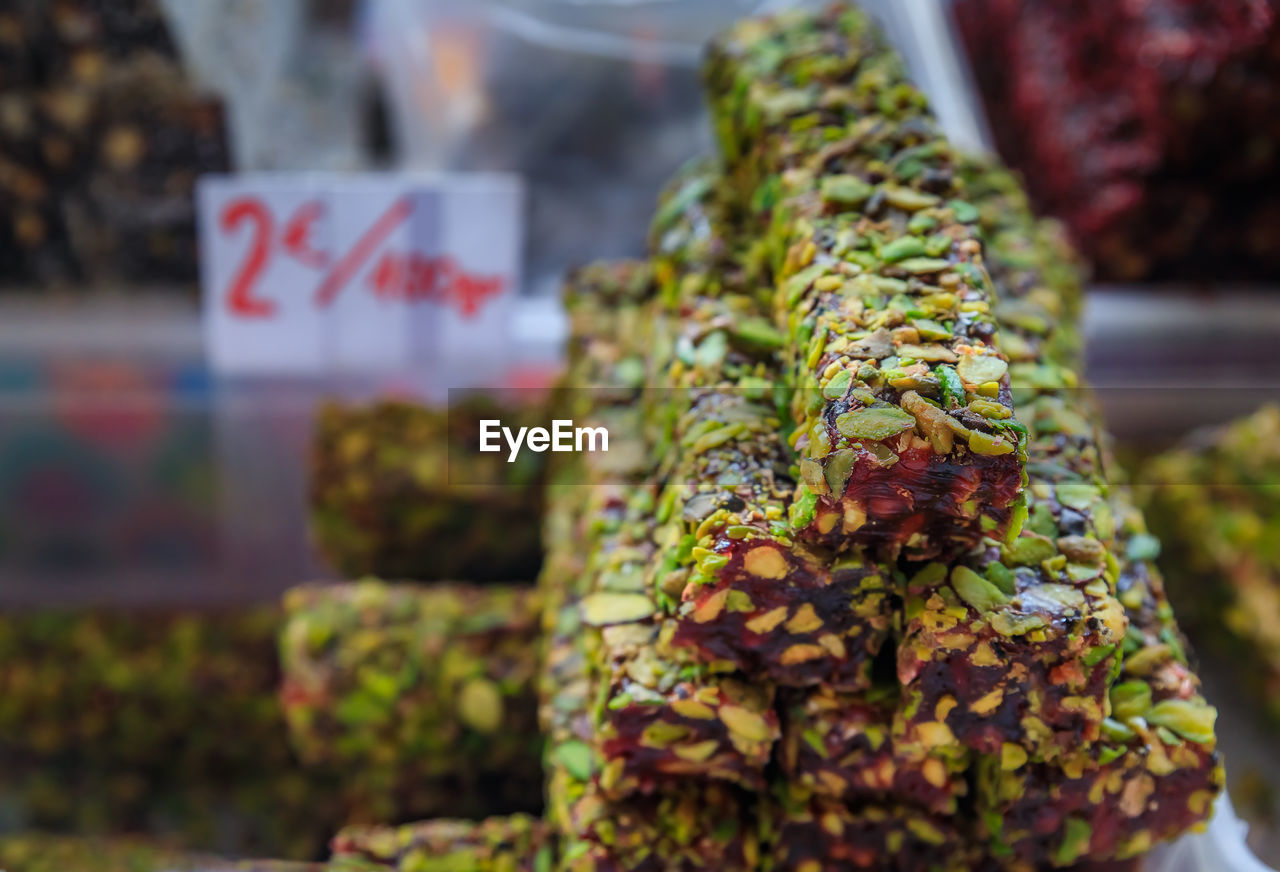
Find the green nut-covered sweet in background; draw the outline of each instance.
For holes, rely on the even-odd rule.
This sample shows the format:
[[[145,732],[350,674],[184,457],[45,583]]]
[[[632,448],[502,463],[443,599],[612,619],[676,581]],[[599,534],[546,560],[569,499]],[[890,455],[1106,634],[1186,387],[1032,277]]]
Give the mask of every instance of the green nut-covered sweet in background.
[[[341,771],[344,791],[362,797],[363,820],[373,824],[433,813],[538,808],[541,741],[536,719],[537,641],[541,626],[540,597],[531,587],[393,584],[369,580],[342,584],[314,584],[293,589],[285,595],[286,620],[279,639],[284,682],[281,691],[290,739],[305,764]]]
[[[550,424],[531,420],[535,410],[475,395],[440,410],[401,401],[385,401],[364,406],[328,403],[319,410],[310,458],[311,537],[324,557],[346,577],[372,576],[419,581],[461,578],[477,581],[508,581],[535,576],[541,557],[538,541],[544,454],[524,450],[509,464],[506,452],[480,452],[480,419],[495,419],[516,431],[522,425]]]

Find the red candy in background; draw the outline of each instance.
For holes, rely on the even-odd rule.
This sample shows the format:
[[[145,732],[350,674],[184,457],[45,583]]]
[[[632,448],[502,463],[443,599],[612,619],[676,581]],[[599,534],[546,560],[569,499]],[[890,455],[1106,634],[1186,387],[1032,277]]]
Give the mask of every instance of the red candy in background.
[[[1062,218],[1095,264],[1099,278],[1114,280],[1261,279],[1280,271],[1280,205],[1271,197],[1280,174],[1280,36],[1275,7],[1267,0],[1082,0],[1068,4],[1046,0],[958,0],[956,15],[1000,154],[1023,174],[1039,209]]]

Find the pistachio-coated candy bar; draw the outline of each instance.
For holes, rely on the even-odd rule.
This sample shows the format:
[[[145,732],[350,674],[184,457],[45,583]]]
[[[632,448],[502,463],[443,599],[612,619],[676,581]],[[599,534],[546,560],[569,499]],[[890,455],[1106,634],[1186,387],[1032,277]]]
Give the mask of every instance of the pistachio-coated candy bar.
[[[347,789],[364,795],[373,806],[364,819],[372,823],[440,809],[442,795],[463,809],[538,807],[540,739],[536,721],[535,653],[541,618],[539,596],[529,587],[448,585],[422,586],[370,581],[308,585],[291,590],[285,597],[286,622],[279,645],[285,678],[281,692],[293,745],[309,764],[343,768]]]
[[[966,199],[978,210],[978,226],[984,246],[984,258],[997,297],[994,312],[999,329],[999,348],[1009,359],[1013,386],[1034,382],[1034,366],[1048,359],[1077,370],[1081,364],[1082,342],[1078,326],[1083,300],[1082,263],[1057,221],[1035,217],[1019,178],[992,158],[964,155],[958,165]]]
[[[828,547],[868,544],[881,556],[948,557],[976,543],[985,532],[1003,530],[1018,496],[1022,467],[1008,389],[1008,361],[997,352],[991,283],[984,270],[975,209],[961,200],[951,149],[867,18],[856,10],[835,9],[822,15],[790,14],[742,23],[713,44],[707,71],[724,154],[768,238],[776,275],[776,324],[787,336],[788,380],[793,386],[794,443],[802,481],[791,517],[806,539]]]
[[[1106,711],[1106,693],[1116,651],[1124,633],[1125,616],[1103,580],[1077,586],[1063,570],[1047,575],[1003,562],[994,547],[977,565],[987,570],[985,575],[967,565],[929,564],[908,581],[906,611],[907,633],[899,647],[899,674],[906,698],[901,742],[927,749],[942,749],[956,744],[994,755],[1009,745],[1040,758],[1056,757],[1079,742],[1097,739]]]
[[[598,261],[571,272],[564,284],[563,296],[571,321],[567,370],[550,398],[554,416],[603,426],[619,436],[637,433],[637,408],[645,372],[643,345],[648,331],[643,325],[652,307],[646,304],[654,292],[650,266],[646,261]],[[579,453],[554,455],[549,473],[542,534],[546,560],[537,582],[544,598],[544,644],[548,644],[569,590],[583,582],[587,555],[584,546],[592,520],[587,517],[586,503],[594,490],[580,485],[605,478],[622,482],[639,480],[648,474],[649,457],[636,439],[623,437],[621,462],[613,451],[606,459],[589,458]]]
[[[1188,437],[1184,442],[1143,465],[1132,492],[1143,504],[1151,527],[1163,544],[1170,591],[1189,629],[1221,658],[1250,663],[1249,678],[1254,700],[1275,723],[1280,723],[1280,619],[1280,555],[1275,544],[1280,541],[1280,408],[1270,403],[1250,415]]]
[[[1212,748],[1213,713],[1195,693],[1199,682],[1186,666],[1182,642],[1151,558],[1159,549],[1121,487],[1109,494],[1122,534],[1114,545],[1108,540],[1111,512],[1092,500],[1067,517],[1077,534],[1087,532],[1107,547],[1109,561],[1118,560],[1118,595],[1130,620],[1123,647],[1124,671],[1109,690],[1111,716],[1103,722],[1100,740],[1052,764],[1028,762],[1016,747],[979,761],[979,808],[995,857],[1012,866],[1060,865],[1089,860],[1104,861],[1141,854],[1157,840],[1173,837],[1205,818],[1223,779]],[[1046,436],[1056,441],[1057,453],[1028,466],[1031,477],[1075,483],[1077,500],[1085,495],[1078,482],[1097,483],[1101,478],[1103,444],[1086,423],[1098,414],[1067,368],[1078,366],[1080,343],[1072,320],[1052,317],[1059,308],[1074,316],[1079,306],[1078,271],[1056,228],[1041,222],[1031,232],[1019,185],[1010,175],[986,163],[970,162],[965,172],[969,198],[980,208],[990,270],[1000,299],[996,309],[1002,348],[1009,356],[1020,415],[1034,433],[1031,455]],[[1194,742],[1145,723],[1143,710],[1162,698],[1171,701],[1157,716],[1176,711],[1184,728],[1197,723],[1201,733]],[[1031,528],[1046,526],[1035,514],[1037,487],[1033,487]],[[1129,672],[1149,669],[1154,678],[1135,680]]]
[[[692,651],[699,661],[738,670],[751,677],[783,685],[803,686],[822,682],[852,690],[867,686],[871,661],[887,637],[890,621],[887,571],[853,551],[836,564],[795,538],[785,515],[796,486],[787,469],[790,459],[778,408],[780,380],[778,350],[784,338],[766,319],[767,312],[750,268],[720,239],[716,208],[725,182],[711,170],[692,176],[670,196],[686,208],[665,218],[671,226],[664,228],[656,220],[653,237],[662,241],[658,262],[667,317],[662,321],[651,367],[659,387],[649,409],[655,464],[666,483],[657,507],[656,553],[649,573],[661,605],[674,617],[673,645]]]
[[[780,730],[772,704],[772,688],[753,685],[740,678],[712,676],[698,671],[684,671],[679,664],[663,659],[659,639],[661,628],[633,624],[605,628],[606,648],[637,652],[614,670],[616,676],[608,690],[608,699],[599,717],[598,742],[604,762],[600,782],[610,794],[619,795],[651,790],[663,781],[702,778],[722,780],[755,789],[763,786],[763,773]]]
[[[654,292],[651,266],[646,260],[597,261],[574,270],[566,277],[561,296],[569,316],[569,337],[568,356],[572,365],[583,353],[583,349],[591,343],[627,337],[620,323],[622,314],[643,304]],[[604,384],[597,376],[593,376],[590,384]]]
[[[662,870],[755,870],[757,854],[755,829],[747,796],[727,785],[688,778],[661,782],[652,792],[613,800],[600,788],[600,761],[594,746],[585,656],[569,649],[582,647],[582,634],[572,632],[580,620],[576,606],[569,603],[552,654],[561,691],[547,706],[555,714],[547,756],[547,819],[561,841],[561,869],[599,872],[658,872]]]
[[[625,579],[637,553],[636,546],[650,540],[652,505],[644,487],[597,485],[584,497],[565,507],[566,528],[579,530],[573,538],[548,538],[549,566],[558,563],[557,550],[583,547],[592,551],[579,580],[549,578],[545,570],[539,581],[545,591],[560,587],[565,591],[557,613],[543,621],[549,628],[543,670],[543,711],[549,737],[546,759],[548,821],[559,838],[563,856],[561,868],[580,870],[749,870],[755,868],[754,829],[742,796],[726,785],[693,777],[657,778],[652,770],[628,770],[625,758],[605,756],[599,748],[598,721],[595,711],[599,683],[591,681],[592,657],[604,640],[583,622],[595,616],[579,600],[603,571]],[[602,788],[603,760],[611,760],[609,791]],[[640,773],[650,782],[647,794],[636,793]],[[684,746],[675,737],[668,746],[673,752]],[[630,795],[615,799],[620,788]]]
[[[783,735],[778,754],[779,766],[788,783],[817,795],[850,804],[891,801],[916,806],[945,816],[957,813],[957,801],[968,792],[964,774],[971,756],[966,750],[948,746],[926,752],[907,749],[895,741],[893,723],[899,695],[895,687],[878,687],[862,693],[840,693],[823,686],[817,689],[787,692],[783,707]]]
[[[281,617],[276,608],[256,607],[234,612],[222,609],[207,612],[161,609],[42,610],[0,614],[0,694],[0,750],[30,758],[76,757],[86,767],[135,767],[142,771],[167,771],[197,780],[211,773],[281,771],[292,765],[287,745],[281,741],[283,717],[274,692],[280,676],[274,653]],[[227,742],[231,735],[242,737],[243,742]]]
[[[325,558],[348,578],[371,576],[419,581],[458,578],[489,582],[534,577],[540,560],[537,525],[545,454],[523,452],[510,464],[505,454],[478,452],[480,419],[514,420],[524,412],[477,396],[445,409],[430,409],[403,401],[385,401],[361,407],[330,403],[319,409],[311,455],[310,492],[312,537]]]
[[[1110,548],[1115,530],[1092,427],[1057,394],[1034,397],[1024,409],[1029,419],[1027,517],[1014,538],[990,541],[952,566],[936,562],[915,569],[906,587],[904,629],[898,652],[898,675],[904,689],[903,743],[936,749],[954,742],[985,754],[999,754],[1006,745],[1017,746],[1035,759],[1046,759],[1097,738],[1106,714],[1107,693],[1127,621],[1114,594],[1117,570]],[[1081,392],[1065,392],[1069,400],[1083,399]]]
[[[653,507],[653,488],[644,485],[622,494],[628,501],[622,520],[597,541],[587,572],[592,578],[590,591],[580,600],[580,616],[585,628],[590,670],[597,700],[595,744],[601,757],[600,783],[608,793],[619,796],[653,789],[659,781],[688,777],[714,778],[759,788],[778,728],[770,686],[759,687],[696,662],[669,642],[676,622],[662,615],[644,573],[655,548],[649,537]],[[587,517],[608,517],[609,512],[589,509]]]
[[[597,642],[583,627],[584,610],[579,607],[580,583],[570,583],[567,597],[554,620],[544,661],[544,707],[550,739],[546,758],[548,821],[561,840],[564,870],[751,870],[755,868],[755,831],[743,795],[725,785],[691,778],[657,779],[648,793],[611,798],[601,785],[602,759],[597,747],[591,683],[588,679],[588,646]],[[619,547],[641,527],[647,530],[642,511],[629,515],[626,506],[644,507],[621,496],[603,499],[605,512],[591,511],[606,522],[586,525],[582,538],[570,543],[549,541],[549,550],[585,542],[597,550]],[[626,774],[615,761],[613,772]]]
[[[841,872],[890,869],[905,872],[963,872],[974,868],[975,850],[965,837],[959,819],[935,815],[912,806],[873,803],[852,805],[812,795],[793,787],[781,789],[768,800],[761,814],[762,842],[766,847],[761,869],[777,872]]]
[[[763,692],[697,664],[668,643],[670,625],[643,573],[653,553],[654,486],[643,480],[656,464],[652,454],[639,452],[646,461],[631,470],[633,485],[597,482],[580,502],[578,522],[567,518],[567,527],[579,529],[588,548],[581,579],[561,602],[577,601],[577,615],[567,621],[563,608],[549,615],[554,637],[563,641],[550,647],[544,681],[544,717],[554,737],[565,731],[555,723],[568,715],[558,709],[561,692],[579,657],[560,632],[581,633],[587,695],[594,700],[592,734],[574,738],[588,742],[599,757],[599,784],[611,796],[654,790],[661,781],[687,776],[708,777],[759,785],[776,730],[776,719],[770,709],[771,689]],[[641,442],[638,428],[620,432],[623,447]],[[635,337],[616,336],[618,347],[628,347]],[[543,575],[542,584],[553,586],[567,581]],[[600,470],[587,469],[588,481]]]
[[[234,860],[178,851],[170,847],[134,839],[95,839],[32,833],[0,836],[0,867],[9,872],[138,872],[374,872],[375,867],[364,862],[306,863],[269,860]]]
[[[555,744],[561,737],[556,704],[565,697],[564,684],[586,681],[583,649],[574,642],[582,629],[577,602],[591,587],[587,567],[591,544],[607,529],[625,520],[626,497],[613,498],[625,482],[641,482],[650,472],[651,459],[639,438],[639,400],[645,372],[643,350],[654,287],[649,264],[644,261],[599,261],[576,270],[567,277],[562,294],[571,319],[567,370],[551,399],[554,416],[606,426],[615,436],[613,450],[601,460],[578,454],[555,455],[551,464],[542,533],[545,560],[537,582],[543,601],[542,658],[539,686],[541,726]],[[637,542],[649,536],[647,524],[631,538]]]
[[[751,376],[743,377],[737,385],[701,395],[689,413],[697,429],[681,438],[682,458],[657,510],[663,524],[655,534],[659,549],[649,573],[675,617],[673,644],[694,651],[702,662],[727,664],[747,674],[783,685],[804,686],[821,682],[854,690],[868,685],[871,662],[889,634],[891,572],[854,552],[835,562],[795,540],[784,516],[786,501],[794,486],[781,468],[785,450],[778,440],[779,419],[767,398],[752,393]]]
[[[697,414],[698,403],[705,414],[724,395],[718,386],[724,375],[757,369],[769,350],[733,348],[730,339],[735,313],[731,294],[723,299],[703,296],[704,286],[683,280],[706,265],[672,266],[681,257],[690,265],[701,256],[689,249],[662,262],[673,267],[660,282],[678,281],[680,289],[658,304],[668,309],[655,321],[650,370],[663,386],[657,398],[646,397],[647,433],[658,443],[647,447],[649,476],[666,477],[670,491],[661,496],[666,513],[656,513],[657,488],[650,482],[617,494],[625,504],[621,519],[596,541],[588,567],[589,585],[580,603],[596,700],[594,742],[600,761],[599,785],[611,797],[655,790],[661,782],[688,777],[729,781],[750,788],[763,787],[763,772],[778,730],[770,686],[757,687],[732,674],[733,662],[713,662],[694,646],[673,643],[683,621],[676,610],[680,600],[650,577],[655,564],[681,569],[681,539],[670,524],[659,532],[656,525],[670,519],[670,506],[694,472],[692,460],[703,452],[719,457],[738,436],[747,441],[769,431],[746,427],[748,409],[740,405],[742,429],[697,443],[698,434],[714,430],[720,421],[714,416]],[[759,479],[757,466],[740,468],[738,477],[748,489]],[[604,504],[586,510],[587,518],[607,518],[613,515]],[[683,317],[693,306],[718,318]],[[695,197],[679,213],[700,207],[702,201]],[[686,233],[689,247],[697,243],[697,234]]]
[[[359,819],[362,810],[341,793],[343,779],[338,772],[301,766],[291,750],[282,714],[269,734],[237,733],[219,715],[220,699],[194,700],[223,745],[231,744],[226,737],[239,735],[260,754],[256,769],[252,760],[236,763],[220,758],[184,757],[175,749],[159,761],[111,762],[72,752],[50,755],[0,751],[0,771],[4,772],[0,803],[5,810],[5,828],[10,832],[72,833],[87,838],[106,838],[120,834],[196,851],[213,851],[222,855],[275,857],[294,860],[318,857],[335,830],[349,820]]]
[[[554,842],[547,824],[523,813],[480,820],[438,819],[398,826],[350,827],[338,832],[331,844],[334,860],[357,859],[378,867],[409,872],[453,872],[462,868],[474,872],[551,872],[555,867]]]
[[[749,796],[727,785],[688,782],[671,790],[598,807],[589,799],[580,802],[580,813],[590,822],[588,840],[571,843],[564,853],[561,867],[568,872],[749,872],[759,869],[759,845]]]
[[[1151,538],[1143,526],[1141,515],[1119,497],[1116,511],[1121,520],[1121,569],[1118,592],[1131,621],[1123,646],[1123,666],[1118,680],[1110,689],[1110,717],[1104,722],[1101,740],[1053,763],[1034,763],[1015,752],[988,758],[979,765],[977,794],[981,824],[995,855],[1012,867],[1030,869],[1127,858],[1142,854],[1158,842],[1175,837],[1206,820],[1225,781],[1215,746],[1216,710],[1199,695],[1199,680],[1187,664],[1184,645],[1151,556]]]
[[[568,368],[552,396],[552,406],[558,413],[579,422],[598,416],[606,409],[634,406],[644,383],[646,346],[651,308],[648,303],[655,291],[651,266],[645,261],[620,260],[594,262],[571,272],[565,280],[562,295],[570,321],[570,333],[567,345]],[[628,431],[611,429],[611,433]]]

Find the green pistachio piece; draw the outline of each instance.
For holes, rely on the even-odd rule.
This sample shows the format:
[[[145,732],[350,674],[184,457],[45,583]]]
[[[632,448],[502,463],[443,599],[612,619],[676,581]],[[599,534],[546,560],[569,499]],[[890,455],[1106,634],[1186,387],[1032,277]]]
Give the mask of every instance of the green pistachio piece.
[[[886,186],[883,190],[887,202],[893,207],[907,211],[915,212],[938,204],[941,200],[938,196],[919,191],[912,188],[908,188],[892,186]]]
[[[1154,560],[1160,555],[1161,545],[1160,540],[1150,534],[1140,533],[1134,535],[1129,539],[1126,550],[1126,554],[1129,560],[1137,562]]]
[[[890,438],[915,426],[916,420],[912,415],[895,406],[878,406],[850,411],[839,415],[836,420],[837,429],[845,436],[852,439],[863,439],[882,440]]]
[[[1124,746],[1104,746],[1098,753],[1098,761],[1100,765],[1105,766],[1121,756],[1126,752]]]
[[[874,192],[874,187],[867,183],[857,176],[849,175],[833,175],[823,177],[820,183],[820,193],[824,202],[850,207],[858,207],[867,201]]]
[[[1035,603],[1038,608],[1050,608],[1057,612],[1077,612],[1084,609],[1084,593],[1078,588],[1069,584],[1039,584],[1031,586],[1023,592],[1024,602]]]
[[[849,370],[842,370],[829,380],[822,390],[823,398],[829,400],[837,400],[843,397],[852,381],[853,377]]]
[[[830,492],[826,482],[824,465],[815,460],[808,458],[802,458],[799,462],[800,475],[805,484],[816,493],[825,495]]]
[[[906,823],[908,829],[920,840],[930,845],[943,845],[946,841],[947,837],[941,829],[921,818],[915,817],[908,817]]]
[[[586,595],[579,604],[584,623],[593,626],[605,626],[610,624],[625,623],[641,620],[653,614],[656,609],[651,599],[645,594],[602,591]]]
[[[970,384],[983,384],[989,382],[999,381],[1008,371],[1008,365],[1002,358],[992,355],[971,354],[963,357],[957,365],[957,373],[963,381]]]
[[[939,562],[932,562],[923,567],[914,574],[908,583],[911,588],[924,587],[933,587],[942,582],[947,576],[948,570],[946,564]]]
[[[644,362],[640,359],[635,357],[628,357],[619,362],[615,368],[615,377],[621,386],[631,388],[638,388],[643,386],[646,375]]]
[[[952,585],[961,598],[972,607],[983,613],[990,612],[1009,602],[1009,597],[998,587],[966,566],[957,566],[951,571],[950,580]]]
[[[822,736],[816,729],[811,728],[807,728],[802,732],[802,737],[806,744],[817,754],[825,760],[829,754]]]
[[[1146,645],[1135,653],[1125,658],[1124,665],[1125,672],[1132,675],[1147,675],[1170,659],[1174,657],[1174,653],[1168,644]]]
[[[1060,482],[1055,489],[1055,494],[1059,502],[1063,505],[1079,511],[1088,511],[1093,501],[1101,495],[1097,486],[1081,482]]]
[[[1016,577],[1012,570],[998,562],[993,562],[987,568],[986,572],[987,578],[1008,596],[1013,596],[1016,591]]]
[[[705,575],[710,575],[728,565],[730,559],[728,555],[695,547],[693,556],[696,561],[699,572]]]
[[[977,454],[985,456],[998,456],[1013,453],[1016,449],[1014,444],[1003,437],[992,434],[988,434],[974,429],[968,434],[967,441],[970,450]]]
[[[900,459],[898,455],[888,446],[883,443],[877,442],[870,442],[863,445],[864,449],[873,457],[875,462],[883,468],[888,468],[897,463]]]
[[[1007,742],[1002,745],[1001,754],[1001,768],[1005,771],[1013,771],[1018,769],[1024,765],[1028,759],[1028,755],[1025,749],[1019,745]]]
[[[724,331],[716,330],[706,336],[698,346],[695,352],[695,361],[699,366],[710,369],[719,366],[727,355],[729,347],[728,338]]]
[[[992,615],[990,621],[991,627],[1003,636],[1018,636],[1047,626],[1045,619],[1037,614],[1023,615],[1010,613],[1009,611],[999,611]]]
[[[736,323],[732,328],[732,336],[736,344],[749,350],[766,352],[783,348],[786,343],[786,336],[771,323],[762,318],[746,318]]]
[[[938,219],[932,215],[927,213],[917,213],[912,216],[908,223],[907,228],[910,232],[917,234],[925,233],[936,228],[938,224]]]
[[[1002,420],[1012,417],[1012,411],[1001,403],[983,398],[975,398],[968,403],[968,409],[985,418]]]
[[[907,236],[892,240],[881,247],[879,253],[881,258],[888,263],[896,263],[912,257],[919,257],[925,254],[924,242],[919,237]]]
[[[773,737],[767,722],[763,716],[745,707],[734,705],[724,705],[719,710],[720,719],[731,732],[741,736],[751,742],[767,742]]]
[[[1057,522],[1052,511],[1048,505],[1042,502],[1037,502],[1031,510],[1027,527],[1029,531],[1046,538],[1057,541],[1058,533]]]
[[[1188,700],[1168,699],[1155,704],[1146,714],[1146,719],[1149,723],[1166,728],[1188,740],[1200,744],[1211,744],[1215,737],[1214,728],[1217,716],[1217,709],[1205,703]]]
[[[951,262],[942,258],[919,257],[911,257],[897,263],[898,268],[914,275],[920,275],[940,272],[952,267]]]
[[[963,383],[955,369],[948,365],[939,365],[934,368],[934,372],[939,378],[941,395],[944,409],[954,409],[963,406],[966,400],[966,393]]]
[[[700,174],[693,177],[678,191],[659,206],[652,220],[654,228],[668,228],[692,206],[710,192],[715,181],[715,176],[710,174]]]
[[[957,221],[963,223],[972,223],[978,221],[980,216],[977,208],[972,204],[962,200],[952,199],[946,204],[952,211]]]
[[[827,272],[827,267],[822,264],[813,264],[791,276],[786,282],[787,297],[790,304],[795,305],[816,278]]]
[[[802,486],[797,496],[788,509],[788,517],[793,528],[802,528],[807,526],[813,521],[816,509],[817,495],[806,486]]]
[[[1091,667],[1095,666],[1112,655],[1116,650],[1117,646],[1113,644],[1112,645],[1098,646],[1091,649],[1082,656],[1082,662],[1087,666]]]
[[[1136,717],[1141,717],[1150,709],[1152,701],[1152,694],[1150,686],[1147,682],[1139,680],[1130,680],[1116,683],[1111,689],[1110,696],[1113,717],[1123,722]]]
[[[1102,722],[1101,729],[1102,735],[1111,741],[1124,742],[1130,741],[1136,737],[1136,733],[1129,727],[1113,718],[1109,717]]]
[[[686,724],[672,723],[665,721],[654,721],[646,726],[642,734],[641,743],[646,746],[656,748],[666,748],[690,738],[691,730]]]
[[[1070,865],[1087,853],[1092,835],[1092,829],[1088,822],[1077,818],[1070,817],[1065,820],[1063,839],[1054,855],[1053,860],[1055,866],[1065,866]]]
[[[825,458],[824,482],[830,493],[838,498],[843,496],[847,484],[851,475],[857,456],[856,452],[851,448],[845,448],[834,452]]]
[[[1069,561],[1092,566],[1098,566],[1102,564],[1106,555],[1106,547],[1095,538],[1083,536],[1066,536],[1058,539],[1057,545],[1060,552],[1067,556]]]
[[[747,433],[745,425],[738,423],[733,423],[718,428],[709,432],[704,433],[697,438],[690,447],[690,455],[698,455]]]
[[[948,328],[931,319],[925,318],[912,318],[909,323],[919,332],[922,339],[929,340],[942,340],[951,338],[951,333]]]
[[[458,713],[461,720],[467,725],[481,733],[492,734],[500,728],[503,718],[503,698],[500,690],[494,682],[484,678],[477,677],[466,682],[461,689],[458,699]]]
[[[946,233],[937,233],[926,239],[926,254],[931,257],[943,257],[949,252],[955,241]]]
[[[1020,537],[1003,550],[1003,559],[1015,565],[1035,565],[1053,557],[1056,553],[1056,548],[1053,542],[1033,532],[1028,527]]]
[[[940,361],[949,362],[955,359],[954,353],[943,345],[933,344],[928,345],[904,344],[897,348],[899,359],[898,363],[902,366],[907,366],[916,361],[936,362]],[[923,382],[930,379],[926,376],[915,376]]]
[[[816,96],[806,90],[793,88],[760,97],[760,105],[763,116],[772,124],[776,124],[790,117],[798,115],[814,107],[816,102]]]

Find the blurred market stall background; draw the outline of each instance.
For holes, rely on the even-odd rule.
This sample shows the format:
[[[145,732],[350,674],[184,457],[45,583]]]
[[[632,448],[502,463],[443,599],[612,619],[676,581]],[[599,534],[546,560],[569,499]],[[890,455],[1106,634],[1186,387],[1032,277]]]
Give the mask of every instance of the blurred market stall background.
[[[523,267],[499,368],[486,379],[495,387],[537,388],[550,382],[560,362],[566,322],[555,294],[566,269],[592,259],[641,254],[656,190],[685,160],[711,148],[697,71],[703,42],[733,19],[785,4],[733,0],[623,3],[371,0],[11,0],[0,15],[0,606],[215,606],[271,602],[302,579],[337,577],[308,531],[308,460],[322,400],[391,397],[441,404],[460,376],[448,368],[229,377],[210,368],[201,316],[194,189],[201,174],[234,171],[464,170],[518,173],[525,184]],[[1123,457],[1139,462],[1201,427],[1230,420],[1280,396],[1277,383],[1280,133],[1280,27],[1274,6],[1261,0],[1056,4],[1027,0],[873,3],[957,142],[992,146],[1026,177],[1037,207],[1064,220],[1096,269],[1086,311],[1089,372]],[[1275,785],[1280,783],[1268,725],[1251,711],[1252,685],[1206,644],[1211,694],[1225,705],[1224,744],[1248,763],[1232,786],[1240,810],[1261,823],[1254,840],[1277,858]],[[21,813],[0,803],[0,824]]]

